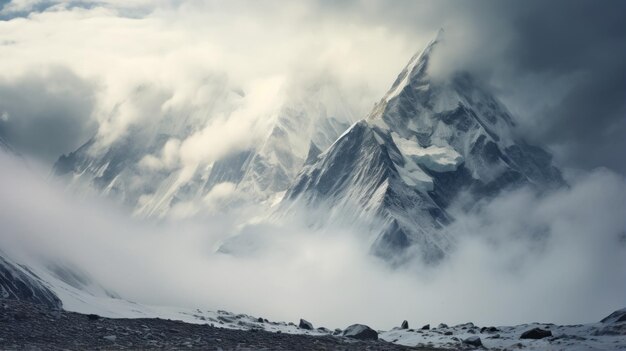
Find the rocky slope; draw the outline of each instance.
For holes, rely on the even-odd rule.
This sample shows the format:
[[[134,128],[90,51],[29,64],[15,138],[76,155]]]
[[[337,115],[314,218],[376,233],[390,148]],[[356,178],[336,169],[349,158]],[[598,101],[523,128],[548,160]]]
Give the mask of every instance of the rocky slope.
[[[41,305],[16,300],[0,300],[0,348],[7,350],[119,350],[127,349],[134,350],[162,349],[173,350],[181,349],[190,350],[418,350],[418,348],[392,344],[384,341],[366,341],[325,335],[315,336],[266,331],[259,328],[247,330],[229,329],[207,324],[194,324],[162,319],[111,319],[51,309]]]

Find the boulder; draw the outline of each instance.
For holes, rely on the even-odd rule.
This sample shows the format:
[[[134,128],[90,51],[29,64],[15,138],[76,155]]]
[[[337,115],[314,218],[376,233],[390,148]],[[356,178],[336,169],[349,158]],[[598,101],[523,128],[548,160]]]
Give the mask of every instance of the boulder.
[[[362,340],[378,340],[378,334],[376,331],[365,325],[359,324],[355,324],[348,327],[344,330],[342,335],[346,337]]]
[[[524,332],[520,337],[520,339],[541,339],[552,336],[552,332],[550,330],[546,330],[538,328],[534,328]]]
[[[444,323],[440,323],[437,328],[441,329],[442,328],[448,328],[448,325]]]
[[[479,336],[471,336],[463,340],[463,343],[473,346],[478,347],[482,346],[482,342]]]
[[[425,325],[420,329],[423,330],[430,330],[430,326],[431,325],[427,324]]]
[[[307,330],[312,330],[314,329],[312,323],[309,322],[303,319],[300,319],[299,326],[299,328]]]
[[[100,317],[98,315],[94,314],[88,314],[87,316],[88,320],[98,320]]]
[[[401,329],[409,329],[409,325],[407,320],[404,320],[401,325]]]
[[[483,327],[480,329],[480,333],[495,333],[501,331],[497,328],[492,326],[490,327]]]

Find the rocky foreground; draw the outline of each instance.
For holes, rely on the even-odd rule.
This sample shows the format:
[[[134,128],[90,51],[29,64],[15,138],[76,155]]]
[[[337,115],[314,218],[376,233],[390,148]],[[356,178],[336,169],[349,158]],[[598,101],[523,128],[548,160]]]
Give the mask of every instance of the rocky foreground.
[[[481,327],[468,323],[452,326],[441,324],[432,328],[428,325],[412,329],[407,321],[388,331],[377,331],[360,324],[350,326],[343,330],[330,330],[322,327],[316,328],[304,319],[298,324],[279,322],[271,322],[265,319],[219,311],[217,318],[199,316],[201,323],[192,323],[160,318],[107,318],[92,314],[80,314],[43,304],[11,299],[0,299],[0,350],[150,350],[154,349],[209,350],[469,350],[477,349],[508,350],[626,350],[626,309],[617,311],[597,323],[564,326],[542,323],[534,323],[515,326]]]
[[[193,324],[156,318],[146,319],[118,319],[104,318],[94,315],[86,315],[50,308],[43,305],[22,301],[4,299],[0,301],[0,350],[117,350],[121,349],[138,350],[150,349],[215,350],[437,350],[433,348],[417,348],[393,344],[382,340],[362,340],[341,336],[317,336],[290,334],[253,329],[249,330],[230,329],[212,326],[208,324]]]

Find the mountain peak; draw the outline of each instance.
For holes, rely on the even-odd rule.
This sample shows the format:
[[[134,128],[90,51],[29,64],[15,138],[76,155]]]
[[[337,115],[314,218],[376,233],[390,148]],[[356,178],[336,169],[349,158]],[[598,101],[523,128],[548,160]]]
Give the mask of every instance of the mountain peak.
[[[444,227],[454,218],[446,211],[460,194],[468,194],[478,200],[491,197],[504,190],[529,184],[540,189],[563,185],[563,181],[559,170],[552,165],[550,155],[540,148],[529,145],[516,137],[512,130],[514,125],[506,107],[500,103],[488,88],[478,83],[467,73],[460,72],[444,80],[431,80],[427,72],[431,54],[443,35],[441,30],[422,52],[412,57],[389,91],[375,107],[366,120],[355,124],[300,174],[285,197],[286,201],[298,201],[314,207],[321,203],[332,204],[334,213],[356,213],[358,218],[366,218],[374,213],[383,223],[373,243],[373,252],[395,263],[402,262],[405,253],[418,252],[426,262],[437,262],[453,245],[453,239],[448,237]],[[415,245],[419,251],[404,250]]]
[[[400,93],[407,85],[412,84],[415,80],[423,81],[427,80],[426,72],[432,51],[440,41],[443,34],[442,30],[440,30],[434,39],[432,39],[422,51],[417,53],[411,58],[406,66],[394,82],[392,86],[383,99],[388,101],[400,94]]]

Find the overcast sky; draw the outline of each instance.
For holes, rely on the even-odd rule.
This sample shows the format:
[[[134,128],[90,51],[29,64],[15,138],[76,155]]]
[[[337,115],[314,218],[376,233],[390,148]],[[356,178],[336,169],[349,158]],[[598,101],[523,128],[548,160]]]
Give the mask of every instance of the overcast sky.
[[[0,135],[22,152],[51,164],[60,154],[70,152],[98,132],[106,140],[113,140],[134,123],[149,123],[163,108],[161,95],[176,98],[167,100],[180,111],[206,104],[207,98],[197,93],[211,77],[222,77],[229,87],[254,93],[278,85],[276,96],[281,96],[292,87],[317,79],[330,80],[341,89],[357,115],[364,115],[388,88],[413,53],[421,49],[440,27],[446,29],[447,46],[437,58],[450,70],[468,70],[491,85],[516,116],[525,138],[549,148],[562,166],[587,169],[604,166],[626,174],[626,26],[623,19],[626,3],[621,1],[506,1],[451,2],[445,1],[304,1],[300,2],[256,1],[60,1],[17,0],[0,2]],[[121,108],[142,86],[152,95],[131,107]],[[229,139],[239,141],[237,134]]]

